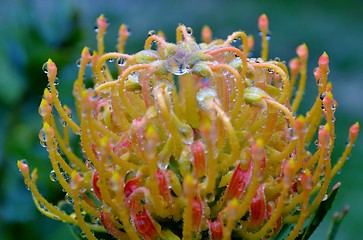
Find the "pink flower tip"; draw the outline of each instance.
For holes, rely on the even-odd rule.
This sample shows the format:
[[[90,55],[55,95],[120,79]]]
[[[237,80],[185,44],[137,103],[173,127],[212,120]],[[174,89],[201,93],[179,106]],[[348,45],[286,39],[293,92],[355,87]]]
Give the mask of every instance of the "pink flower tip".
[[[326,70],[327,70],[329,62],[329,58],[327,53],[325,51],[319,58],[318,63],[319,67],[323,70],[323,69]]]
[[[49,58],[47,64],[48,78],[53,78],[54,76],[54,79],[57,74],[57,68],[55,63],[50,59]]]
[[[258,26],[261,32],[265,32],[265,34],[268,30],[269,21],[267,16],[266,14],[263,14],[259,17],[258,22]]]
[[[300,63],[298,59],[296,58],[292,58],[294,59],[290,60],[289,65],[290,70],[292,75],[295,74],[295,75],[299,72],[300,68]]]
[[[122,24],[119,29],[119,36],[123,38],[127,38],[129,36],[129,32],[127,26],[124,24]]]
[[[300,45],[299,45],[296,50],[296,52],[300,59],[305,60],[307,60],[308,54],[308,49],[306,44],[305,43]]]
[[[303,116],[301,114],[295,121],[294,128],[295,126],[296,131],[302,131],[304,127],[305,120]]]
[[[104,16],[105,15],[101,15],[99,16],[101,17],[97,18],[97,24],[98,30],[104,31],[106,30],[108,25],[107,20]]]

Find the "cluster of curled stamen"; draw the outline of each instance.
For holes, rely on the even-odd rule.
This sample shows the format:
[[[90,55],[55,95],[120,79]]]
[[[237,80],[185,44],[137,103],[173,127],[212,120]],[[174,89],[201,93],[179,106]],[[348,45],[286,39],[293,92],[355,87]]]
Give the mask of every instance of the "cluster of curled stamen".
[[[335,139],[334,127],[336,103],[332,94],[332,85],[328,81],[328,54],[321,54],[314,74],[318,87],[318,94],[312,107],[305,115],[295,116],[303,95],[307,74],[308,49],[304,43],[297,48],[297,57],[291,60],[288,67],[282,61],[268,60],[268,18],[262,14],[258,22],[262,37],[262,52],[260,58],[249,58],[254,43],[253,38],[242,32],[235,32],[225,40],[212,40],[212,31],[205,26],[201,34],[203,42],[198,44],[193,37],[191,29],[179,24],[176,30],[176,44],[167,42],[162,32],[150,31],[143,50],[133,55],[124,53],[124,46],[129,34],[125,24],[120,27],[117,52],[104,53],[104,35],[108,24],[102,15],[97,20],[97,51],[90,52],[89,48],[84,48],[80,57],[78,79],[74,82],[75,116],[72,120],[70,108],[61,104],[56,87],[58,82],[56,65],[51,59],[44,65],[49,82],[39,108],[44,123],[39,135],[42,145],[46,147],[52,167],[51,179],[59,182],[65,192],[67,211],[60,205],[53,205],[40,194],[36,186],[37,169],[30,174],[26,161],[18,161],[18,166],[39,210],[47,216],[79,227],[87,239],[96,239],[99,232],[107,233],[118,239],[266,239],[277,235],[284,224],[293,225],[287,239],[295,238],[326,196],[332,179],[339,171],[348,157],[359,130],[359,123],[353,124],[349,131],[349,140],[341,157],[332,165],[331,155]],[[89,89],[85,87],[86,68],[91,68],[93,84]],[[241,47],[234,47],[234,40],[241,41]],[[316,139],[316,147],[310,144]],[[70,144],[78,141],[78,147]],[[56,119],[61,118],[61,125]]]

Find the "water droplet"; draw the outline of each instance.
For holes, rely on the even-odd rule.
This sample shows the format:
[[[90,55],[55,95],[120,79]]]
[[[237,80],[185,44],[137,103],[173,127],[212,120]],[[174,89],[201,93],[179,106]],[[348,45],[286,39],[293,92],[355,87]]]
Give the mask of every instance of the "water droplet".
[[[228,75],[229,72],[226,70],[224,69],[221,71],[222,75],[226,76],[227,75]]]
[[[111,63],[115,61],[115,58],[110,58],[107,60]]]
[[[48,73],[48,62],[45,62],[42,67],[43,72],[46,74]]]
[[[94,26],[94,30],[97,34],[99,30],[97,26]]]
[[[326,201],[328,199],[328,195],[326,194],[325,194],[322,200],[322,201]]]
[[[102,65],[101,68],[101,72],[104,72],[106,69],[106,65]]]
[[[205,198],[206,202],[213,202],[215,198],[215,195],[212,193],[208,193]]]
[[[266,36],[266,40],[269,41],[271,38],[271,33],[269,31]]]
[[[81,62],[81,58],[77,60],[76,63],[77,67],[80,68]]]
[[[98,224],[99,223],[99,219],[97,217],[93,216],[91,216],[90,219],[93,224]]]
[[[43,117],[47,115],[47,111],[41,106],[39,106],[38,111],[39,115]]]
[[[53,169],[50,173],[49,178],[50,176],[50,180],[54,182],[58,181],[58,179],[54,170]]]
[[[193,33],[193,29],[190,27],[186,27],[186,30],[189,35],[192,35]]]
[[[270,68],[267,69],[268,73],[273,74],[274,72],[274,70]]]
[[[205,109],[209,109],[210,108],[210,104],[208,103],[208,99],[217,99],[217,94],[215,90],[211,88],[207,87],[204,87],[199,90],[196,96],[197,100],[201,107]]]
[[[186,63],[187,57],[187,53],[182,50],[177,50],[174,56],[171,57],[166,60],[165,61],[165,67],[167,70],[175,75],[182,75],[190,72],[191,70],[187,62]]]
[[[325,97],[327,93],[326,92],[322,92],[320,95],[320,99],[323,100]]]
[[[121,67],[126,65],[126,59],[122,57],[121,57],[119,58],[118,58],[117,62],[120,67],[121,65]]]
[[[47,139],[46,140],[46,135],[43,128],[39,131],[39,132],[38,136],[40,141],[40,145],[43,147],[47,147],[46,141]]]
[[[74,200],[72,199],[68,193],[65,195],[65,201],[70,204],[72,205],[74,202]]]
[[[61,172],[61,173],[63,177],[66,181],[70,179],[70,176],[65,172]]]
[[[155,30],[151,30],[148,32],[148,36],[151,36],[156,34],[156,31]]]
[[[26,165],[28,165],[28,161],[25,159],[21,159],[20,162]]]
[[[57,86],[55,85],[59,85],[59,79],[56,77],[54,81],[54,85]]]

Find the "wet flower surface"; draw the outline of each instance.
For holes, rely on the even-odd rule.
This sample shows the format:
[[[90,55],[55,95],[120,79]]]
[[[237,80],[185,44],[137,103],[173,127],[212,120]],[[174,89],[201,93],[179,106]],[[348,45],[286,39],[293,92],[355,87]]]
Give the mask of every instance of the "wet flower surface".
[[[50,175],[51,181],[58,181],[65,191],[65,203],[54,206],[41,196],[36,187],[37,169],[30,174],[28,163],[19,160],[18,166],[39,210],[46,216],[77,226],[88,239],[96,239],[99,233],[107,233],[118,239],[253,239],[272,238],[278,234],[283,225],[293,226],[287,238],[294,239],[300,234],[305,222],[314,215],[322,201],[326,199],[331,181],[346,161],[359,131],[359,123],[351,125],[347,146],[339,159],[331,160],[335,137],[334,114],[337,105],[332,93],[332,84],[328,81],[329,59],[327,54],[323,53],[314,72],[319,94],[307,114],[295,116],[303,96],[307,73],[308,48],[305,44],[298,46],[296,58],[291,60],[288,65],[278,60],[268,60],[268,18],[263,14],[258,21],[262,39],[261,58],[250,58],[255,40],[243,32],[235,32],[225,40],[213,40],[211,30],[207,27],[202,28],[202,43],[197,43],[192,35],[192,29],[180,24],[176,30],[176,44],[167,42],[162,32],[150,31],[143,50],[132,55],[123,53],[129,33],[125,25],[120,26],[117,52],[105,52],[103,42],[108,23],[102,15],[97,20],[97,51],[90,52],[89,48],[84,48],[77,64],[79,68],[78,79],[74,82],[75,114],[73,121],[71,109],[61,104],[56,87],[58,83],[56,64],[50,59],[43,67],[49,81],[39,108],[44,123],[39,135],[42,146],[46,147],[53,170]],[[92,69],[92,87],[87,87],[84,78],[87,67]],[[77,141],[82,150],[78,153],[70,141]],[[241,47],[234,47],[235,40],[243,42]]]

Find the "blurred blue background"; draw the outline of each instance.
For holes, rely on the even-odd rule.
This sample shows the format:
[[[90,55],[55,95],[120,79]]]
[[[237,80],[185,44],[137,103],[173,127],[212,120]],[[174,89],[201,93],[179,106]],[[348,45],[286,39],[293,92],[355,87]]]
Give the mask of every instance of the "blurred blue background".
[[[349,126],[358,120],[362,125],[363,109],[362,103],[363,81],[363,66],[362,62],[363,50],[363,0],[303,1],[252,1],[227,1],[188,0],[182,1],[143,1],[139,0],[127,1],[108,0],[104,1],[68,0],[59,1],[25,0],[15,0],[0,4],[0,195],[0,239],[73,239],[68,226],[43,216],[37,211],[18,171],[16,165],[18,159],[27,158],[31,168],[37,167],[40,173],[39,187],[41,192],[51,201],[55,203],[64,197],[57,184],[49,181],[50,164],[45,150],[39,145],[38,132],[41,127],[41,119],[37,111],[43,90],[48,82],[40,66],[50,57],[57,63],[60,81],[59,90],[62,101],[71,104],[72,83],[77,76],[76,61],[79,57],[83,46],[96,47],[94,29],[95,20],[102,12],[107,17],[110,24],[106,37],[106,50],[111,51],[115,50],[118,27],[122,23],[126,23],[131,29],[132,33],[126,46],[126,52],[131,53],[141,50],[149,29],[163,30],[171,42],[175,40],[175,29],[179,22],[193,27],[196,38],[200,41],[199,32],[203,25],[207,24],[212,28],[214,37],[225,38],[234,31],[243,30],[256,37],[255,57],[260,53],[257,19],[260,14],[266,13],[270,19],[271,41],[270,58],[278,57],[287,61],[295,56],[295,47],[304,42],[309,46],[309,76],[305,98],[301,109],[302,113],[310,107],[317,93],[312,71],[317,65],[317,58],[325,51],[329,54],[331,72],[329,77],[333,84],[333,93],[338,102],[336,128],[337,132],[336,145],[333,156],[333,161],[337,160],[344,147]],[[361,172],[363,168],[363,139],[361,134],[358,139],[351,158],[334,182],[342,181],[343,185],[333,206],[334,210],[341,210],[346,204],[350,205],[350,211],[340,228],[337,239],[359,239],[362,235],[362,224],[363,210],[361,203],[363,196],[363,176]],[[311,239],[324,239],[327,231],[332,211]]]

